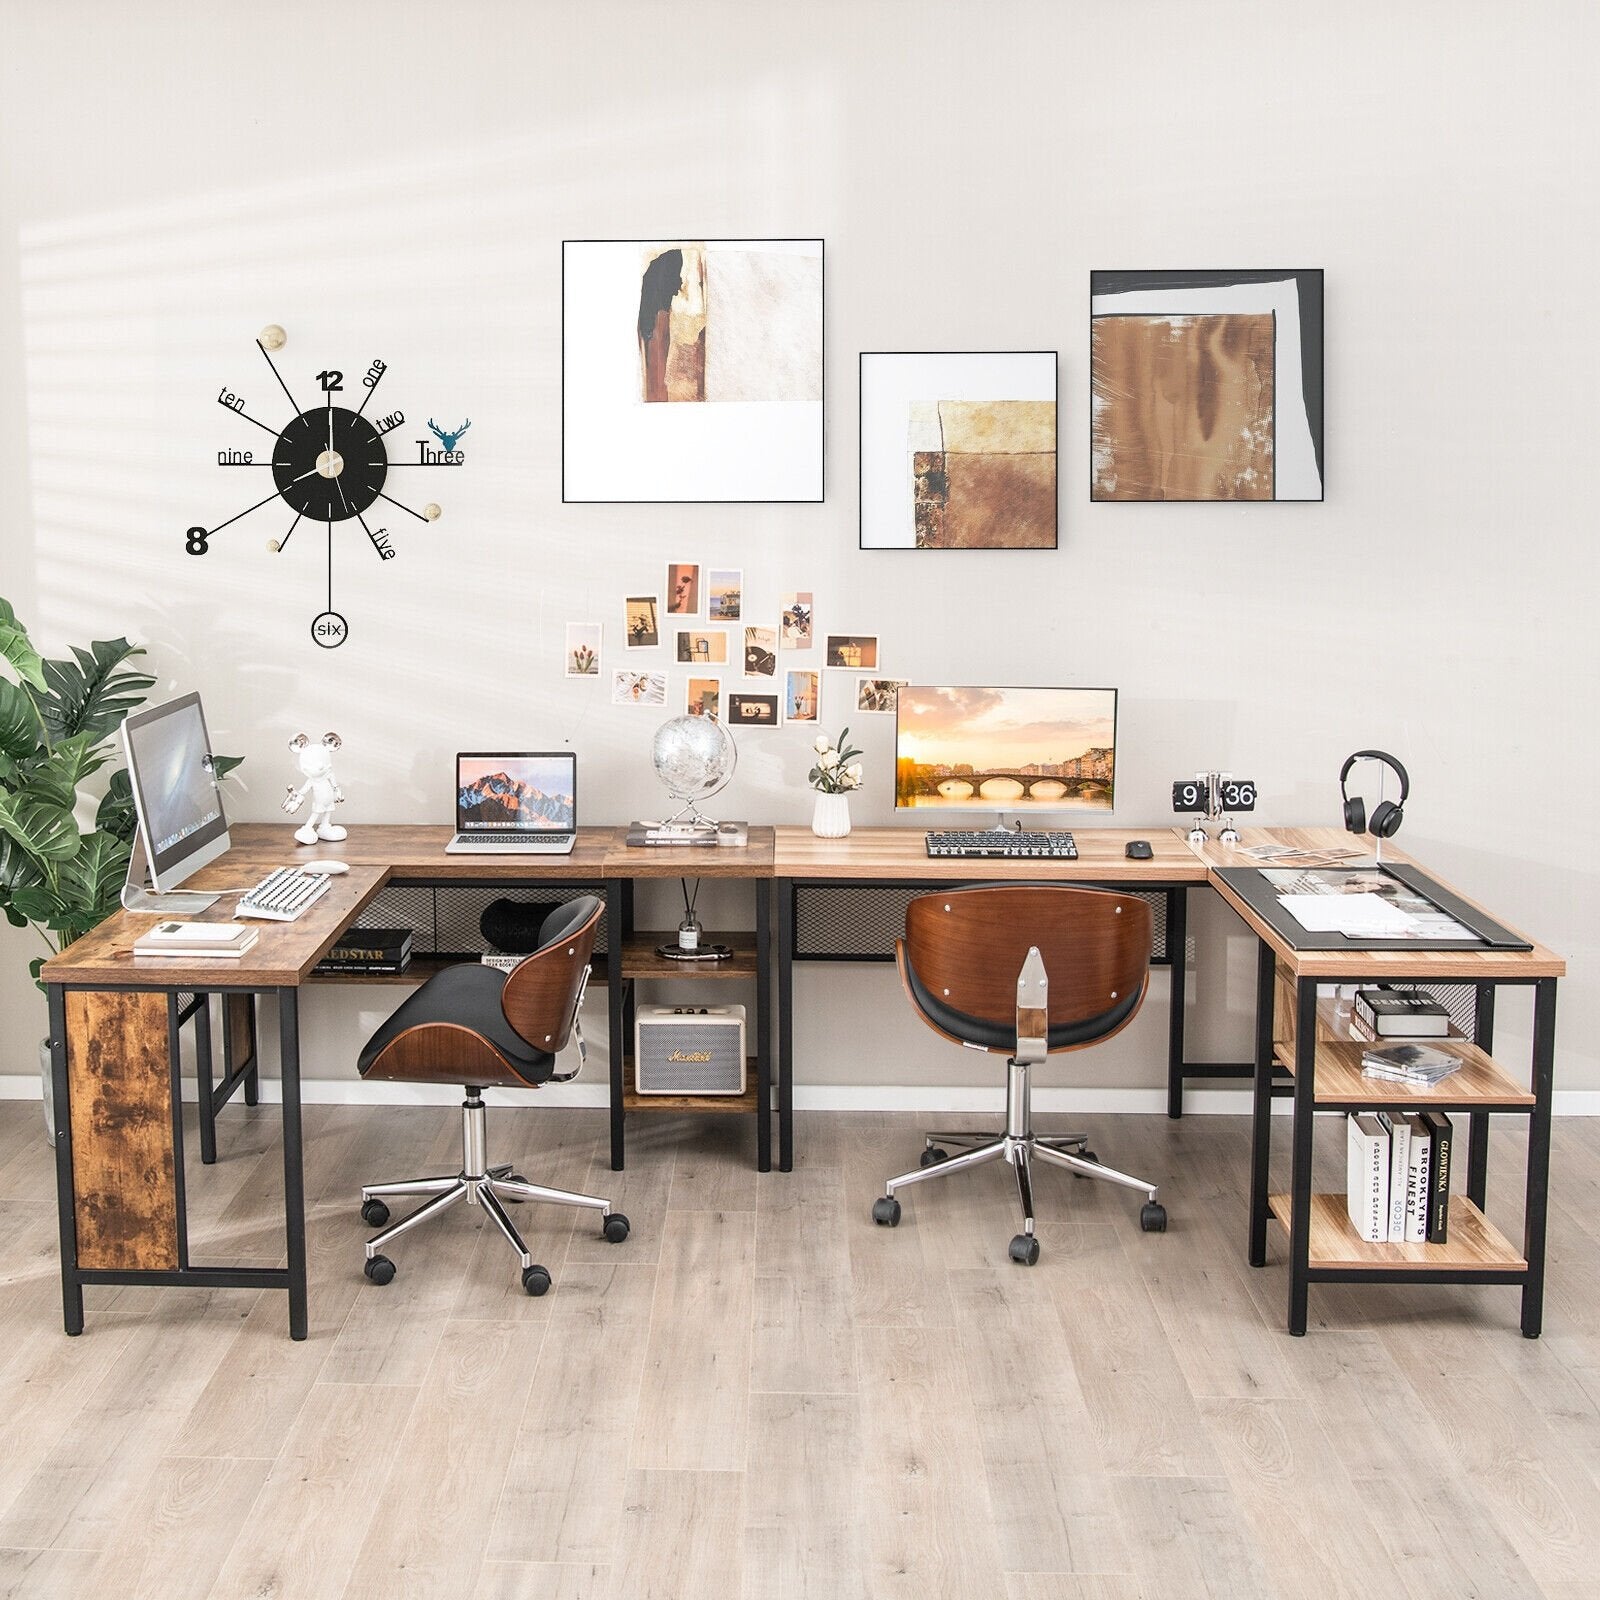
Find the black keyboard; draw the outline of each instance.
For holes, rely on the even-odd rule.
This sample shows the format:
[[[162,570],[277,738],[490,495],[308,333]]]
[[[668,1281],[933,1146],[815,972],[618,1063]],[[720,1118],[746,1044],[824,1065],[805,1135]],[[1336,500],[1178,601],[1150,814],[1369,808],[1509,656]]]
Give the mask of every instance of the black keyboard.
[[[1001,832],[997,830],[975,831],[928,831],[926,838],[927,854],[932,857],[1023,859],[1027,858],[1076,859],[1078,855],[1072,833],[1067,830]]]

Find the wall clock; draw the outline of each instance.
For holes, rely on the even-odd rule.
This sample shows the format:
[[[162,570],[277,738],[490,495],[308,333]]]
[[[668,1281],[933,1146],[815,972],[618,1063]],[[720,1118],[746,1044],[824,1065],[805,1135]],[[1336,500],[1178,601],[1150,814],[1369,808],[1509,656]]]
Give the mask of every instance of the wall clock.
[[[286,532],[267,541],[273,554],[283,554],[303,523],[326,534],[325,606],[310,623],[311,639],[321,648],[336,648],[348,638],[349,624],[334,604],[336,526],[357,524],[378,561],[388,562],[399,554],[387,526],[385,505],[425,523],[439,519],[441,506],[431,501],[416,509],[390,493],[390,474],[397,469],[450,469],[465,464],[459,441],[471,420],[448,432],[428,419],[435,441],[415,439],[416,458],[402,458],[386,441],[407,420],[402,410],[370,415],[367,411],[389,367],[375,358],[357,383],[347,386],[345,372],[330,368],[315,373],[316,390],[302,392],[313,403],[302,406],[273,357],[288,340],[281,326],[270,325],[254,341],[293,412],[288,421],[275,428],[247,410],[244,397],[223,385],[217,403],[274,439],[269,453],[253,447],[219,449],[216,461],[221,468],[268,468],[272,474],[273,491],[215,526],[192,525],[185,533],[185,551],[195,557],[209,554],[214,536],[275,501],[294,514]]]

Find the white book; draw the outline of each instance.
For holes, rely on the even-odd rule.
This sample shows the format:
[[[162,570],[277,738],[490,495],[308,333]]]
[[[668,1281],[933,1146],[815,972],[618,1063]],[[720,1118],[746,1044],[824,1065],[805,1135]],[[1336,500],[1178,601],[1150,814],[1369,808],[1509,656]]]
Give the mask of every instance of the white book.
[[[1409,1127],[1408,1163],[1406,1177],[1404,1242],[1425,1243],[1431,1183],[1432,1140],[1430,1131],[1416,1115],[1408,1115],[1405,1120]]]
[[[1389,1137],[1389,1202],[1387,1240],[1393,1243],[1404,1243],[1406,1235],[1406,1188],[1410,1150],[1410,1126],[1403,1112],[1377,1112],[1378,1121],[1387,1130]]]
[[[186,922],[167,920],[156,924],[134,941],[133,950],[135,956],[161,956],[191,958],[237,958],[254,945],[259,937],[256,929],[232,922],[224,923]]]
[[[1388,1237],[1391,1140],[1377,1116],[1369,1113],[1355,1113],[1347,1117],[1347,1211],[1358,1237],[1367,1242],[1386,1242]]]

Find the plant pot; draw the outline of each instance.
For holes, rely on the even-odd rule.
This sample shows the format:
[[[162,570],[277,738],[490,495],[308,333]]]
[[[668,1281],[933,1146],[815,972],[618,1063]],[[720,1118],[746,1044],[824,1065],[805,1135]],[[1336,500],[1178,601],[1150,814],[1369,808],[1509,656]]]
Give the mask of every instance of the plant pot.
[[[848,794],[840,793],[817,793],[811,827],[815,835],[826,838],[841,838],[851,833],[851,823]]]

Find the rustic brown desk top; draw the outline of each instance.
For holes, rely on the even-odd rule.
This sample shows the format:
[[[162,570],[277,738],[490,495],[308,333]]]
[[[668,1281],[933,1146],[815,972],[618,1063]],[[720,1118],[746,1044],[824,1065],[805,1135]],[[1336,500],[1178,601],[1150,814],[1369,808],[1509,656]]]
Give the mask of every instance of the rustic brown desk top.
[[[923,827],[857,829],[843,839],[820,839],[805,826],[778,827],[773,868],[774,876],[801,879],[901,879],[910,881],[1040,879],[1102,883],[1205,883],[1208,871],[1182,837],[1163,827],[1147,830],[1074,829],[1079,856],[1074,860],[928,857]],[[1154,852],[1150,860],[1129,860],[1124,853],[1125,844],[1134,838],[1147,838]]]
[[[750,827],[748,845],[740,847],[708,847],[654,846],[629,848],[626,843],[626,828],[615,828],[613,841],[605,856],[606,876],[636,879],[693,877],[700,878],[771,878],[774,866],[774,830],[771,826]]]
[[[1381,981],[1387,977],[1431,977],[1469,983],[1480,979],[1562,977],[1566,972],[1565,960],[1534,940],[1530,951],[1488,950],[1419,950],[1402,948],[1298,951],[1290,948],[1280,933],[1265,922],[1214,872],[1210,881],[1224,901],[1274,950],[1282,964],[1293,976],[1349,981]],[[1191,849],[1209,868],[1272,866],[1243,854],[1245,847],[1267,844],[1331,851],[1348,850],[1355,842],[1353,836],[1339,828],[1244,829],[1238,848],[1211,841]],[[1503,920],[1388,842],[1384,846],[1385,861],[1413,865],[1471,906],[1497,921]],[[1373,851],[1365,848],[1360,855],[1331,865],[1356,867],[1373,864]]]

